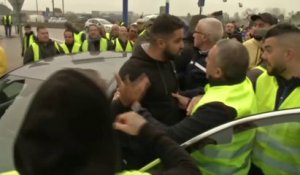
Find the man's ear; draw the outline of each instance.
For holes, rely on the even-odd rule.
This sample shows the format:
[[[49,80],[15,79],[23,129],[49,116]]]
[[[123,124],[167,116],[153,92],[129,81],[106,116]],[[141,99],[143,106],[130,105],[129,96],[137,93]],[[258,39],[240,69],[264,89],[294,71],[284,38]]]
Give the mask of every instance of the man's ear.
[[[294,48],[290,48],[286,51],[285,56],[288,60],[288,61],[292,61],[293,60],[298,58],[296,58],[297,56],[297,52]]]
[[[215,71],[215,78],[219,79],[223,77],[224,73],[222,69],[219,67],[217,67]]]
[[[165,48],[166,43],[164,39],[160,38],[158,38],[157,41],[157,46],[160,48]]]

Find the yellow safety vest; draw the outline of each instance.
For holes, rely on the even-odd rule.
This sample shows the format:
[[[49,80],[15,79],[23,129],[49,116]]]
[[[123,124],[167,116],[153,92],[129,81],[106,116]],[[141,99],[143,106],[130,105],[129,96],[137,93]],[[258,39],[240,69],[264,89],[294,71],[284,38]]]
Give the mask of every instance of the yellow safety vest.
[[[143,30],[139,35],[140,36],[144,35],[146,31],[147,30]]]
[[[103,38],[101,38],[100,43],[100,50],[101,52],[109,50],[108,49],[108,40]],[[89,50],[88,51],[89,47],[89,41],[87,40],[85,40],[82,45],[82,51],[84,52],[88,52]]]
[[[123,171],[125,172],[117,173],[115,174],[117,175],[152,175],[149,173],[137,171]],[[18,175],[20,174],[16,171],[8,171],[10,172],[6,172],[0,173],[0,175]]]
[[[108,40],[111,40],[111,34],[107,32],[106,35],[105,35]]]
[[[290,122],[288,123],[280,124],[263,127],[258,128],[257,130],[255,146],[253,152],[253,156],[252,160],[255,165],[262,169],[264,174],[282,174],[286,175],[291,174],[300,174],[300,142],[299,138],[300,128],[300,124],[297,122]],[[258,79],[256,85],[256,92],[258,108],[259,112],[264,112],[273,111],[275,108],[277,92],[279,87],[276,78],[273,76],[269,76],[267,72],[264,72]],[[279,110],[287,109],[292,108],[300,108],[300,87],[298,87],[291,92],[291,93],[283,102],[279,107]]]
[[[8,25],[12,25],[12,17],[10,14],[8,17],[8,24],[7,23],[7,16],[4,16],[4,25]]]
[[[33,44],[32,42],[31,48],[32,46],[34,57],[34,62],[36,62],[40,60],[41,59],[40,56],[40,52],[39,45],[38,44],[34,42]],[[59,47],[57,43],[55,41],[54,43],[55,47],[59,52]]]
[[[27,48],[32,45],[32,43],[36,42],[35,41],[34,36],[33,34],[29,36],[29,42],[27,46],[28,37],[24,36],[23,42],[24,41],[23,43],[24,47],[24,53],[25,53]]]
[[[74,38],[75,42],[81,45],[83,43],[81,39],[81,38],[84,33],[83,31],[79,32],[78,34],[74,33]]]
[[[259,65],[259,66],[254,67],[251,69],[257,69],[262,71],[263,73],[267,71],[266,68],[263,67]]]
[[[200,170],[202,174],[216,175],[217,174],[243,175],[247,174],[250,168],[251,163],[250,159],[251,157],[251,153],[255,138],[255,130],[250,130],[250,131],[235,133],[233,136],[231,143],[226,144],[210,145],[212,144],[207,145],[201,149],[193,152],[191,155],[195,159]],[[197,110],[197,109],[205,104],[212,102],[220,102],[235,109],[237,111],[237,115],[236,119],[244,117],[253,114],[257,113],[257,107],[255,95],[253,90],[253,86],[247,77],[243,82],[235,85],[221,86],[212,86],[207,85],[205,90],[205,94],[202,98],[196,105],[193,110],[193,115]]]
[[[115,44],[115,51],[118,52],[132,52],[133,50],[133,45],[132,41],[128,40],[126,46],[125,50],[123,49],[119,39],[118,37],[114,42]]]
[[[80,51],[80,49],[81,45],[75,42],[74,42],[71,53],[74,54],[81,52]],[[66,54],[70,54],[69,50],[65,43],[64,43],[60,45],[63,50],[64,53]]]

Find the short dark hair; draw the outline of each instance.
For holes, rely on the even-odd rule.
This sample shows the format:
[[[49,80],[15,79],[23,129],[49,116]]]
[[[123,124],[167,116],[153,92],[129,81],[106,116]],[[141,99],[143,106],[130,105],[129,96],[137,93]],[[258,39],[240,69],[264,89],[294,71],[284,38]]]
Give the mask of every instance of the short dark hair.
[[[278,24],[273,27],[269,30],[267,32],[265,36],[265,39],[272,37],[275,37],[288,34],[300,34],[300,29],[298,28],[294,25],[286,23],[282,23],[284,24]]]
[[[31,29],[31,25],[29,24],[25,24],[24,27],[26,29]]]
[[[246,75],[249,63],[249,55],[247,50],[245,46],[239,42],[234,40],[228,39],[223,39],[219,41],[218,41],[216,45],[218,47],[219,51],[218,56],[216,61],[218,65],[222,69],[224,76],[223,76],[228,82],[237,83],[243,81],[246,77]]]
[[[32,101],[16,139],[14,147],[14,155],[16,168],[20,174],[42,175],[61,174],[114,174],[118,162],[117,157],[117,149],[114,131],[112,126],[113,120],[108,99],[97,83],[90,78],[79,71],[72,69],[65,69],[54,73],[49,79],[45,81],[36,94]]]
[[[70,29],[65,29],[64,33],[68,32],[72,32],[70,33],[74,34],[74,31]]]
[[[37,30],[38,33],[40,31],[38,30],[44,29],[48,28],[47,27],[43,25],[38,25],[36,30]]]
[[[184,24],[178,17],[171,15],[165,14],[157,17],[154,21],[150,31],[150,42],[154,40],[158,36],[163,36],[167,37],[173,34],[173,32],[179,29],[184,28]]]

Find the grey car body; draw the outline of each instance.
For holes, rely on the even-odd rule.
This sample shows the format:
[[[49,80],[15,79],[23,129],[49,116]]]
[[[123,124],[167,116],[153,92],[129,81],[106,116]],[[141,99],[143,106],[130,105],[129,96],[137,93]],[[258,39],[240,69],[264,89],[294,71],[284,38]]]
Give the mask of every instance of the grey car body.
[[[0,173],[14,169],[13,158],[13,144],[17,133],[25,115],[28,107],[32,98],[41,84],[52,74],[58,70],[66,68],[79,68],[96,70],[99,74],[106,82],[108,88],[106,93],[111,95],[116,86],[116,82],[114,79],[114,75],[128,58],[130,57],[130,54],[110,52],[96,53],[86,53],[84,53],[73,55],[67,55],[46,59],[39,62],[28,64],[9,73],[0,79],[0,89],[2,94],[5,94],[6,99],[0,100],[0,109],[4,115],[0,114]]]

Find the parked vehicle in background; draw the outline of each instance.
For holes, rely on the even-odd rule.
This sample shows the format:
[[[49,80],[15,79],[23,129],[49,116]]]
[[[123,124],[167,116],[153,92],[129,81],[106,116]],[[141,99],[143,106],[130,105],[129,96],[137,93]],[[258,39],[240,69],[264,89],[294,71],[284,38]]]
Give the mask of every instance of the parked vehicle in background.
[[[106,32],[110,32],[111,29],[113,24],[105,19],[101,18],[92,18],[88,19],[85,23],[85,28],[86,28],[91,24],[103,25],[105,29]]]
[[[45,21],[45,17],[41,15],[29,15],[27,19],[27,22],[37,22],[44,23]]]

